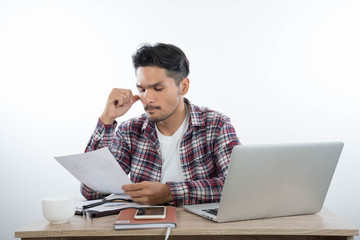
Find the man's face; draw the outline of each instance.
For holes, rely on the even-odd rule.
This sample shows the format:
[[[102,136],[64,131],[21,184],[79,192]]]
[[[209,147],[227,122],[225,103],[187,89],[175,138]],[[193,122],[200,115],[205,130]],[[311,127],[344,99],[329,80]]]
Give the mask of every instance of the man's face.
[[[177,111],[180,101],[182,101],[182,96],[180,93],[180,89],[175,83],[174,79],[167,76],[165,69],[153,66],[149,66],[147,67],[140,67],[136,70],[137,84],[136,84],[139,91],[139,96],[148,117],[150,121],[158,122],[159,121],[163,121],[167,119],[173,115]]]

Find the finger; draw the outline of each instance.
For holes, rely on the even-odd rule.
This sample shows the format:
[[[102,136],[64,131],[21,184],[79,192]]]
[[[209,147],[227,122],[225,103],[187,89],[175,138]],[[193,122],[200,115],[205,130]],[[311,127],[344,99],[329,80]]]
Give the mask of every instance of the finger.
[[[133,202],[134,202],[146,205],[151,205],[151,204],[150,200],[146,197],[135,197],[137,198],[132,198]]]
[[[141,98],[137,95],[133,95],[131,101],[133,103],[134,103],[140,99]]]
[[[134,183],[130,184],[126,184],[122,186],[122,189],[125,191],[137,191],[142,189],[143,188],[141,184],[139,183]]]
[[[130,102],[131,96],[130,97],[129,93],[124,92],[120,92],[118,93],[114,96],[116,102],[118,103],[114,104],[117,106],[123,107],[122,106]]]
[[[126,103],[127,103],[132,100],[133,95],[131,90],[126,90],[124,93],[126,97]]]
[[[125,194],[129,196],[133,199],[135,198],[139,198],[144,197],[144,195],[141,190],[139,191],[125,191]]]

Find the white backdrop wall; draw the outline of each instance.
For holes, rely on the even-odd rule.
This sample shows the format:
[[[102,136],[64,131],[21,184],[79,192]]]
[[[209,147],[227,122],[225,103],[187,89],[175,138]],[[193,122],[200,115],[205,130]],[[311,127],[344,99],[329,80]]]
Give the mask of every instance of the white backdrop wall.
[[[325,202],[326,206],[359,228],[360,224],[360,177],[359,173],[360,141],[359,81],[360,77],[360,2],[347,0],[279,1],[256,0],[186,1],[50,1],[0,0],[0,124],[1,214],[0,239],[12,239],[15,229],[41,216],[41,199],[47,195],[70,194],[80,197],[78,181],[54,160],[53,156],[79,153],[83,151],[102,111],[108,94],[113,87],[129,88],[136,91],[134,71],[131,64],[131,56],[139,44],[162,42],[175,44],[185,51],[191,63],[189,100],[198,105],[205,105],[229,115],[243,144],[318,141],[344,141],[345,147]],[[139,115],[144,111],[138,102],[123,119]]]

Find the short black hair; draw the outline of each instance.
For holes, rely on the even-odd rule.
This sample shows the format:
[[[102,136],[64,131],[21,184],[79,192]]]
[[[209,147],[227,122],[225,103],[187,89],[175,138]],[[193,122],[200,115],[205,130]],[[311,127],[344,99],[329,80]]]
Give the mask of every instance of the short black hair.
[[[136,52],[133,54],[132,59],[133,65],[136,71],[138,67],[155,66],[166,69],[167,71],[167,76],[173,78],[178,87],[182,80],[188,76],[190,71],[189,68],[189,62],[186,56],[182,50],[174,45],[161,43],[157,43],[153,45],[146,43],[139,46]]]

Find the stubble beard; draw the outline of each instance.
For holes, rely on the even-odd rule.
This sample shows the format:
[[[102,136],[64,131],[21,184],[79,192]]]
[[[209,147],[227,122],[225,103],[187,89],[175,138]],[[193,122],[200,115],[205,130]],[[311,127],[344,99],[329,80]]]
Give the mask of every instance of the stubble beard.
[[[165,116],[154,117],[153,118],[147,114],[147,116],[149,120],[150,121],[155,123],[163,121],[167,119],[173,115],[177,110],[180,104],[180,99],[181,99],[179,96],[177,106],[175,108],[171,113]],[[161,110],[160,106],[158,109]]]

